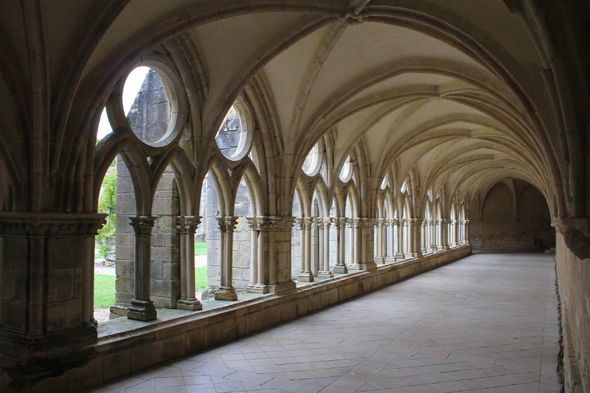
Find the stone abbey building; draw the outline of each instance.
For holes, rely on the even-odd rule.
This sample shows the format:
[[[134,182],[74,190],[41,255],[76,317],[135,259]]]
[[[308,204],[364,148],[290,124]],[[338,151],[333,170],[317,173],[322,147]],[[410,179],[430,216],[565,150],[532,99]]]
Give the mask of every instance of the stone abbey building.
[[[562,334],[561,372],[566,392],[590,392],[590,29],[590,4],[583,0],[313,0],[84,0],[3,0],[0,9],[0,392],[74,392],[293,319],[467,256],[474,249],[528,251],[554,248]],[[103,178],[115,160],[119,177],[117,191],[116,300],[109,310],[121,328],[96,322],[94,315],[94,240],[106,217],[97,210]],[[207,240],[207,300],[200,301],[195,292],[194,237]],[[132,108],[125,108],[126,82],[137,67],[149,68]],[[111,129],[99,137],[101,118]]]

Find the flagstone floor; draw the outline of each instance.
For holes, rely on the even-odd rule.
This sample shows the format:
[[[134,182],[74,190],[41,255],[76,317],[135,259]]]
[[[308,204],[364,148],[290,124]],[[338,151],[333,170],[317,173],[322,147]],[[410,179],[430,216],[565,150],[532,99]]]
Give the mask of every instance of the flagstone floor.
[[[403,392],[414,393],[461,392],[560,392],[556,370],[558,347],[558,320],[553,258],[542,254],[477,254],[370,294],[242,339],[113,381],[91,391],[95,393],[124,392],[128,393],[257,392]]]

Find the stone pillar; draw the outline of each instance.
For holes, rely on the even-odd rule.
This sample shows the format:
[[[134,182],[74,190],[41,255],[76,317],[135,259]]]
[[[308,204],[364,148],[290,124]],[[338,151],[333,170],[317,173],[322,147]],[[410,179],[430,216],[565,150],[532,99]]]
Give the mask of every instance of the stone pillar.
[[[405,219],[397,219],[395,220],[395,224],[397,227],[397,250],[395,256],[395,260],[401,260],[405,258],[404,249],[403,244],[404,246],[404,232],[403,227]]]
[[[256,224],[256,217],[245,217],[246,222],[250,231],[250,282],[247,287],[248,291],[255,286],[258,282],[258,263],[259,259],[258,254],[258,249],[259,235]]]
[[[97,338],[96,322],[93,317],[94,257],[94,237],[104,222],[105,214],[79,213],[51,213],[47,212],[27,213],[0,212],[0,275],[2,279],[0,286],[0,350],[3,370],[15,377],[25,386],[29,381],[56,375],[93,356],[90,343]]]
[[[437,242],[436,230],[437,226],[437,220],[433,219],[429,220],[430,224],[430,251],[431,253],[435,253],[438,249]]]
[[[442,250],[447,250],[450,248],[449,245],[449,224],[450,220],[446,219],[441,219],[439,220],[440,224],[440,244],[439,249]]]
[[[377,268],[375,261],[374,250],[374,234],[375,218],[366,218],[362,217],[353,219],[353,226],[355,238],[354,240],[355,250],[354,254],[356,259],[350,269],[359,270],[367,270],[371,271]]]
[[[221,216],[216,218],[219,224],[221,240],[221,261],[220,284],[219,288],[215,291],[215,300],[219,300],[234,301],[238,299],[236,292],[232,284],[233,254],[233,232],[237,224],[238,217],[234,216]]]
[[[388,238],[386,247],[387,247],[385,262],[395,262],[395,252],[394,248],[395,236],[395,219],[386,219],[386,228],[390,228],[390,232],[389,237],[386,229],[385,234]]]
[[[376,236],[375,241],[375,253],[374,260],[376,264],[383,264],[385,259],[383,253],[383,235],[384,219],[378,217],[375,224],[375,232]]]
[[[348,229],[349,241],[348,243],[349,247],[348,252],[348,256],[347,260],[349,269],[353,269],[353,266],[357,263],[356,254],[355,248],[359,245],[356,243],[357,239],[355,237],[354,220],[350,218],[346,218],[346,228]]]
[[[194,311],[202,309],[202,305],[199,300],[195,298],[195,259],[194,250],[195,232],[198,226],[201,222],[202,217],[198,216],[181,216],[177,218],[177,227],[180,237],[180,267],[181,291],[180,298],[177,302],[177,308],[185,310]]]
[[[153,303],[150,298],[151,242],[151,234],[157,218],[150,216],[141,216],[137,217],[130,217],[131,224],[135,233],[135,256],[134,287],[134,299],[132,299],[127,313],[127,318],[144,321],[149,321],[157,318],[157,314]]]
[[[453,236],[453,242],[449,245],[453,247],[459,245],[458,234],[458,221],[456,220],[452,220],[450,226],[451,224],[451,229]]]
[[[469,244],[469,220],[465,220],[464,223],[464,244]]]
[[[296,284],[291,278],[291,231],[294,221],[294,217],[284,216],[268,216],[264,218],[260,233],[268,235],[268,291],[277,295],[293,293],[296,289]]]
[[[318,274],[319,277],[326,277],[330,278],[334,276],[330,270],[329,261],[329,230],[331,221],[328,217],[318,219],[318,225],[320,236],[319,235],[320,253],[320,258],[322,262],[320,266],[320,270]]]
[[[301,262],[300,273],[297,278],[298,281],[303,282],[313,282],[314,278],[313,274],[311,270],[311,233],[313,221],[313,218],[309,217],[302,217],[300,222],[301,228]]]
[[[410,234],[410,248],[409,252],[412,257],[422,257],[421,244],[421,230],[423,219],[417,218],[412,218],[408,220],[409,224]]]
[[[347,219],[343,217],[339,217],[332,219],[337,232],[337,242],[336,259],[336,263],[333,269],[333,273],[344,274],[348,273],[347,267],[345,263],[345,239],[346,223]]]

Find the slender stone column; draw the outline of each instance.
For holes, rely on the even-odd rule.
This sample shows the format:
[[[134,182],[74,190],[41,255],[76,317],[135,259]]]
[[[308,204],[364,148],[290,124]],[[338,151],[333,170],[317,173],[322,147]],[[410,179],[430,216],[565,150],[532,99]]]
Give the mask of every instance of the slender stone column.
[[[437,226],[437,220],[435,219],[431,219],[430,221],[429,219],[430,225],[430,251],[431,253],[435,253],[438,249],[437,242],[436,230]]]
[[[221,300],[234,301],[238,299],[236,292],[232,285],[233,255],[233,233],[236,226],[238,217],[234,216],[222,216],[216,218],[219,224],[221,239],[221,264],[220,285],[215,294],[215,300]]]
[[[384,219],[378,218],[377,220],[376,218],[375,231],[376,236],[375,241],[375,253],[374,260],[376,264],[384,264],[383,247],[383,235]]]
[[[464,243],[464,220],[459,220],[458,223],[458,235],[459,233],[458,239],[458,243],[459,245],[463,245]]]
[[[301,257],[301,266],[300,273],[297,278],[298,281],[303,282],[313,282],[314,278],[313,274],[311,270],[311,232],[313,220],[311,217],[301,217],[301,242],[302,246]]]
[[[458,240],[459,234],[459,222],[456,220],[452,220],[451,223],[451,229],[453,236],[453,240],[451,243],[451,247],[454,247],[459,245],[459,238]]]
[[[131,224],[135,232],[135,269],[134,298],[131,302],[127,315],[129,319],[148,321],[156,319],[157,315],[154,305],[150,298],[150,287],[151,247],[151,234],[157,218],[150,216],[140,216],[138,217],[130,217]]]
[[[318,225],[320,233],[319,240],[321,257],[322,263],[320,267],[320,271],[318,274],[319,277],[333,277],[329,264],[329,230],[331,221],[330,218],[325,217],[318,220]]]
[[[397,250],[395,256],[395,260],[401,260],[405,258],[404,249],[403,244],[404,246],[404,232],[403,227],[405,219],[396,219],[395,224],[397,228]]]
[[[443,219],[438,220],[440,227],[440,237],[438,249],[441,250],[448,250],[449,248],[449,220],[443,218]]]
[[[395,252],[394,248],[395,236],[395,229],[394,219],[386,219],[386,228],[391,228],[390,229],[389,237],[386,229],[384,235],[388,238],[386,246],[386,255],[385,262],[395,262]]]
[[[465,244],[469,244],[469,220],[465,220],[464,223],[464,232]]]
[[[352,222],[355,237],[354,242],[355,250],[354,254],[355,258],[354,262],[350,269],[359,270],[375,270],[377,267],[375,263],[374,248],[374,234],[375,218],[368,218],[362,217],[353,219]]]
[[[256,287],[256,284],[259,283],[259,261],[263,260],[259,256],[259,251],[258,247],[259,239],[259,233],[257,229],[257,222],[256,217],[244,217],[247,223],[250,230],[251,239],[250,250],[250,270],[251,278],[250,282],[247,287],[248,291]]]
[[[355,249],[358,245],[355,237],[354,220],[350,218],[346,218],[346,227],[348,231],[348,235],[349,240],[348,245],[349,246],[347,251],[348,255],[347,260],[349,269],[353,269],[353,267],[357,262]]]
[[[345,239],[346,223],[347,219],[343,217],[336,218],[332,218],[333,224],[335,225],[337,233],[336,264],[333,269],[333,273],[344,274],[348,273],[347,267],[345,263]]]
[[[180,298],[177,302],[177,308],[185,310],[193,311],[202,309],[202,305],[199,300],[195,298],[195,266],[194,243],[194,235],[197,228],[201,221],[202,217],[198,216],[182,216],[177,218],[177,227],[180,237],[180,264],[181,286],[181,293]]]
[[[421,228],[423,219],[417,218],[412,218],[407,221],[409,221],[410,237],[410,248],[409,252],[412,257],[422,257],[421,244]]]

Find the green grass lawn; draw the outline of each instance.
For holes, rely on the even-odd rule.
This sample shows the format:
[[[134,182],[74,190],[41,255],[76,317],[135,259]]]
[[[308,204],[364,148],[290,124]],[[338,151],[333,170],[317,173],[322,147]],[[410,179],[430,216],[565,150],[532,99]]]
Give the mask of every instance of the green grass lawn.
[[[199,268],[195,268],[195,287],[196,291],[205,289],[207,286],[207,267],[197,267]]]
[[[195,242],[195,255],[207,255],[207,243],[205,242]]]
[[[94,278],[95,282],[94,299],[94,309],[111,307],[115,302],[115,293],[116,291],[115,286],[116,276],[95,274]],[[196,290],[204,290],[207,286],[207,267],[195,268],[195,284]]]
[[[95,282],[94,289],[94,308],[107,308],[115,303],[115,284],[116,276],[95,274],[94,278]]]

